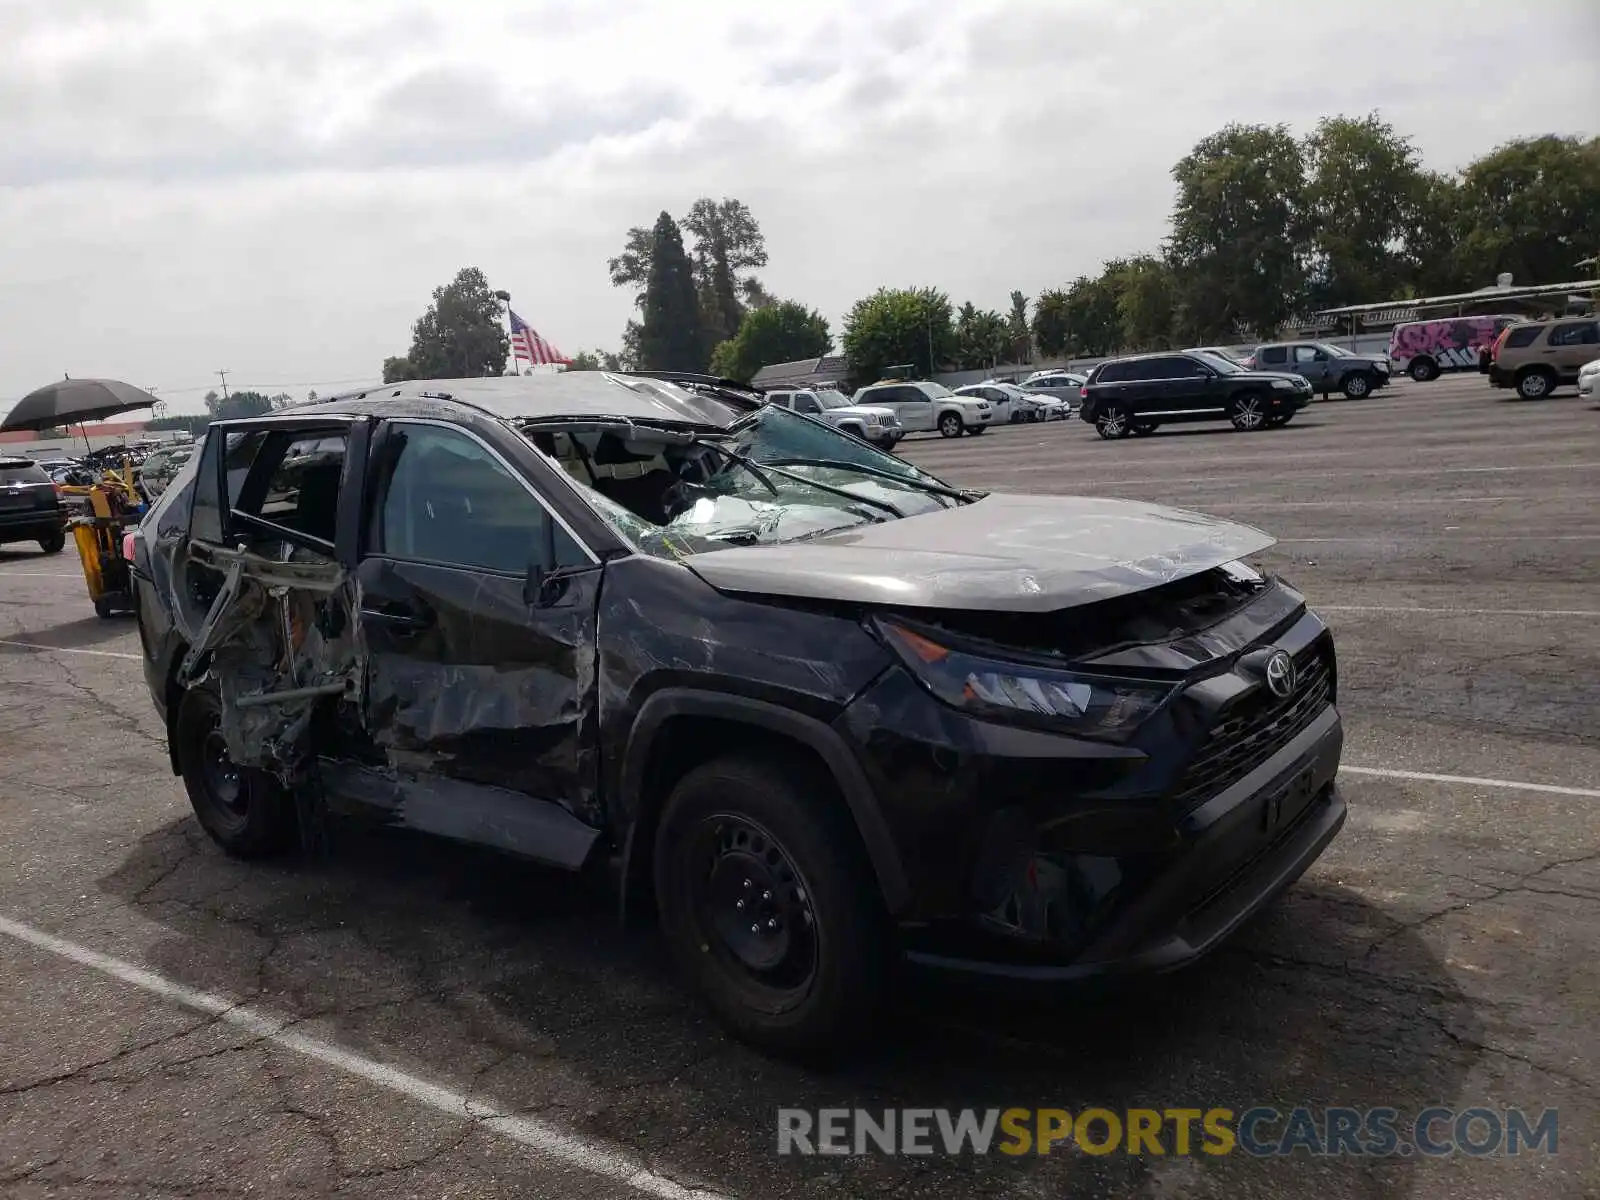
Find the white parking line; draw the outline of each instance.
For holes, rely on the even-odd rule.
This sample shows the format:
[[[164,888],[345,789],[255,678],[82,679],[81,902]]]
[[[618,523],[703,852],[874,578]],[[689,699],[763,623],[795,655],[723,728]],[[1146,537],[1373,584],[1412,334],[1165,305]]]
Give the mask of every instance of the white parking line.
[[[622,1150],[600,1141],[579,1136],[549,1122],[515,1115],[485,1100],[474,1098],[319,1039],[289,1030],[290,1020],[207,992],[198,991],[140,967],[0,915],[0,932],[24,943],[110,976],[175,1004],[249,1031],[264,1042],[293,1052],[412,1099],[450,1117],[470,1121],[546,1157],[614,1181],[643,1194],[673,1200],[719,1200],[716,1193],[686,1187],[648,1170]]]
[[[1339,772],[1386,778],[1480,786],[1600,799],[1600,790],[1489,778],[1473,777],[1356,766],[1341,763]]]
[[[1356,605],[1322,604],[1318,603],[1312,606],[1319,612],[1388,613],[1404,613],[1450,615],[1542,617],[1561,617],[1600,618],[1600,610],[1532,609],[1507,609],[1406,606]]]
[[[16,640],[0,639],[0,646],[8,646],[50,653],[73,654],[134,660],[140,659],[140,655],[131,653],[106,651],[81,648],[57,647]]]
[[[56,578],[71,579],[83,579],[82,573],[33,572],[21,571],[0,571],[0,579],[12,577]]]

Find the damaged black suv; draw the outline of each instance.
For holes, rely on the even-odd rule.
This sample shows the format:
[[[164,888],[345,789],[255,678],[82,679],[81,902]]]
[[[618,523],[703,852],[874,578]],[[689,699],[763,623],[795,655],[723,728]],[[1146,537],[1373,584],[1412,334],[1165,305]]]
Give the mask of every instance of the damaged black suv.
[[[573,870],[614,865],[625,906],[654,905],[673,955],[717,1013],[742,1036],[774,1050],[834,1049],[866,1030],[900,961],[1042,982],[1180,966],[1210,948],[1308,868],[1346,816],[1334,782],[1342,743],[1332,639],[1295,590],[1242,564],[1272,539],[1247,527],[1131,501],[967,492],[806,416],[691,382],[595,372],[396,385],[253,419],[220,422],[141,525],[134,564],[147,681],[199,822],[230,853],[250,857],[295,847],[331,814],[364,814]]]

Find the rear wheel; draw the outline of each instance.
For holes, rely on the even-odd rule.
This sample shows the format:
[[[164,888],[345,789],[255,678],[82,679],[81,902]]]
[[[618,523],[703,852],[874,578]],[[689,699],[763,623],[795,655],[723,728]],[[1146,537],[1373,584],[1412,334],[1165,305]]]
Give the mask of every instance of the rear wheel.
[[[1420,383],[1430,381],[1436,378],[1440,373],[1437,365],[1431,358],[1419,357],[1412,360],[1408,367],[1408,373],[1413,380]]]
[[[63,550],[66,542],[65,533],[61,531],[56,531],[38,540],[41,550],[46,554],[56,554]]]
[[[808,1055],[843,1050],[869,1034],[883,1003],[891,951],[888,923],[856,832],[824,778],[797,766],[732,755],[695,768],[675,786],[663,813],[655,847],[655,883],[662,926],[671,954],[714,1011],[740,1037],[775,1052]]]
[[[1368,375],[1359,372],[1350,374],[1342,381],[1341,390],[1348,399],[1357,400],[1367,397],[1371,391],[1371,381]]]
[[[228,854],[243,858],[261,857],[282,852],[293,844],[297,829],[293,806],[287,793],[264,772],[233,763],[221,727],[221,703],[216,691],[208,687],[194,687],[183,693],[172,736],[183,782],[200,825]]]
[[[1109,403],[1096,415],[1095,424],[1100,437],[1110,440],[1127,437],[1132,431],[1132,414],[1124,405],[1117,403]]]
[[[1532,368],[1523,372],[1517,379],[1516,388],[1519,395],[1525,399],[1542,399],[1555,390],[1555,378],[1546,368]]]
[[[958,438],[963,431],[964,424],[960,415],[954,412],[948,412],[939,417],[938,428],[941,435],[946,438]]]
[[[1257,393],[1245,393],[1233,398],[1229,406],[1229,418],[1236,429],[1249,432],[1264,429],[1267,418],[1267,406],[1265,398]]]

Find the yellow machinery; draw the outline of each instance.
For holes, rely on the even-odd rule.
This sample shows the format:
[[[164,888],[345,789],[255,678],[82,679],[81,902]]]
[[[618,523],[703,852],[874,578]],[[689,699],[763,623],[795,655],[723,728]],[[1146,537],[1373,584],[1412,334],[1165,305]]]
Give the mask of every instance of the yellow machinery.
[[[102,618],[133,610],[133,597],[128,563],[122,555],[123,532],[140,521],[140,499],[132,481],[131,469],[126,464],[120,472],[107,471],[99,482],[88,486],[62,487],[63,494],[85,497],[88,507],[87,513],[73,516],[69,522],[95,612]]]

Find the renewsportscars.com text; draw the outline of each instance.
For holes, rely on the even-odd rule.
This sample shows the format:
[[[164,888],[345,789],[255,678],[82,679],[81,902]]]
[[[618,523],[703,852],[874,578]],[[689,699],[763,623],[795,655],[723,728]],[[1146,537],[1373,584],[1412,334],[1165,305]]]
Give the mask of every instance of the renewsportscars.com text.
[[[1302,1152],[1310,1156],[1405,1157],[1409,1156],[1555,1154],[1558,1148],[1558,1110],[1428,1107],[1409,1117],[1392,1108],[1299,1107],[1286,1111],[1259,1105],[1241,1111],[1230,1108],[1088,1108],[1074,1112],[1059,1108],[961,1109],[779,1109],[777,1150],[781,1155],[966,1154],[1044,1155],[1071,1147],[1091,1155],[1216,1155],[1287,1156]]]

